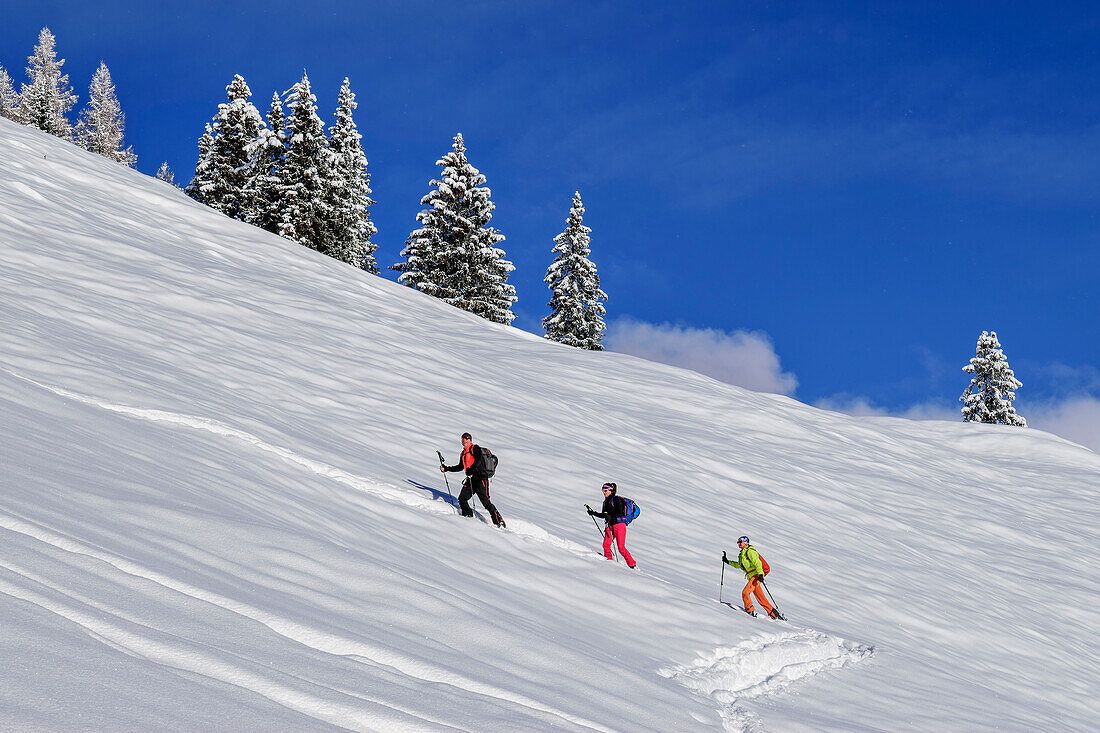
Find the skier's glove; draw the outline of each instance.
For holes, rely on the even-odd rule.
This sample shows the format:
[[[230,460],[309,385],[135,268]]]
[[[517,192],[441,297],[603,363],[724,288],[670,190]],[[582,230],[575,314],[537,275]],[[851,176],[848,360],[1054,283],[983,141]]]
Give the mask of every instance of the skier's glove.
[[[588,507],[587,512],[590,516],[594,516],[597,514],[591,508],[589,508]]]
[[[765,576],[761,574],[754,577],[756,577],[756,580],[763,582]]]
[[[728,562],[729,562],[725,551],[723,551],[722,558],[723,562],[728,564]]]

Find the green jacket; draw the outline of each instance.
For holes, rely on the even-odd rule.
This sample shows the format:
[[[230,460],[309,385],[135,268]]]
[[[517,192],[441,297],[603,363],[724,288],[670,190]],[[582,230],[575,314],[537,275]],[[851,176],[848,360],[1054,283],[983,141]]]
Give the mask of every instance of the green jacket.
[[[746,545],[740,552],[739,557],[735,560],[728,560],[729,565],[740,568],[745,574],[747,578],[749,578],[764,574],[762,563],[759,554],[752,545]]]

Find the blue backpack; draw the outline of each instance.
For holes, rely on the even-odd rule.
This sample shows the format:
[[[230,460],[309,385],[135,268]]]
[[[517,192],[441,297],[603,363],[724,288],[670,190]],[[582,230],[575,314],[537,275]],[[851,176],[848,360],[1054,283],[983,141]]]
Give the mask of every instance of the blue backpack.
[[[624,514],[621,520],[623,524],[629,524],[640,515],[640,509],[634,501],[626,497],[621,497],[624,505]]]

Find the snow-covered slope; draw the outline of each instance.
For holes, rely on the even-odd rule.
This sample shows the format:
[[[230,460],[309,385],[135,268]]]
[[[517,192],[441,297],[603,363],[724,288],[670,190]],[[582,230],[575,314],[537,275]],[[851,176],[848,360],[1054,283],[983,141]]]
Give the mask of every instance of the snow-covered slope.
[[[707,728],[793,730],[1088,730],[1098,725],[1099,457],[1048,434],[1004,427],[845,417],[622,355],[581,352],[490,323],[207,210],[167,185],[0,119],[0,720],[4,730],[702,730]],[[455,516],[434,453],[455,461],[464,429],[501,456],[492,496],[508,521],[508,531]],[[753,619],[715,600],[738,601],[742,580],[718,558],[745,532],[774,568],[768,583],[790,623]],[[600,535],[582,505],[598,505],[602,481],[614,480],[644,511],[627,533],[637,572],[598,556]]]

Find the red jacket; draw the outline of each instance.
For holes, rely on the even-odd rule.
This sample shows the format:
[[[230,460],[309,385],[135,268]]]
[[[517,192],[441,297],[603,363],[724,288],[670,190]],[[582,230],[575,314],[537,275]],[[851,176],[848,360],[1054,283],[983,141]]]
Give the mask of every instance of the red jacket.
[[[464,448],[460,456],[459,463],[453,466],[445,466],[446,470],[452,472],[465,471],[466,475],[473,475],[473,467],[476,460],[473,452],[477,445],[472,443],[468,448]]]

